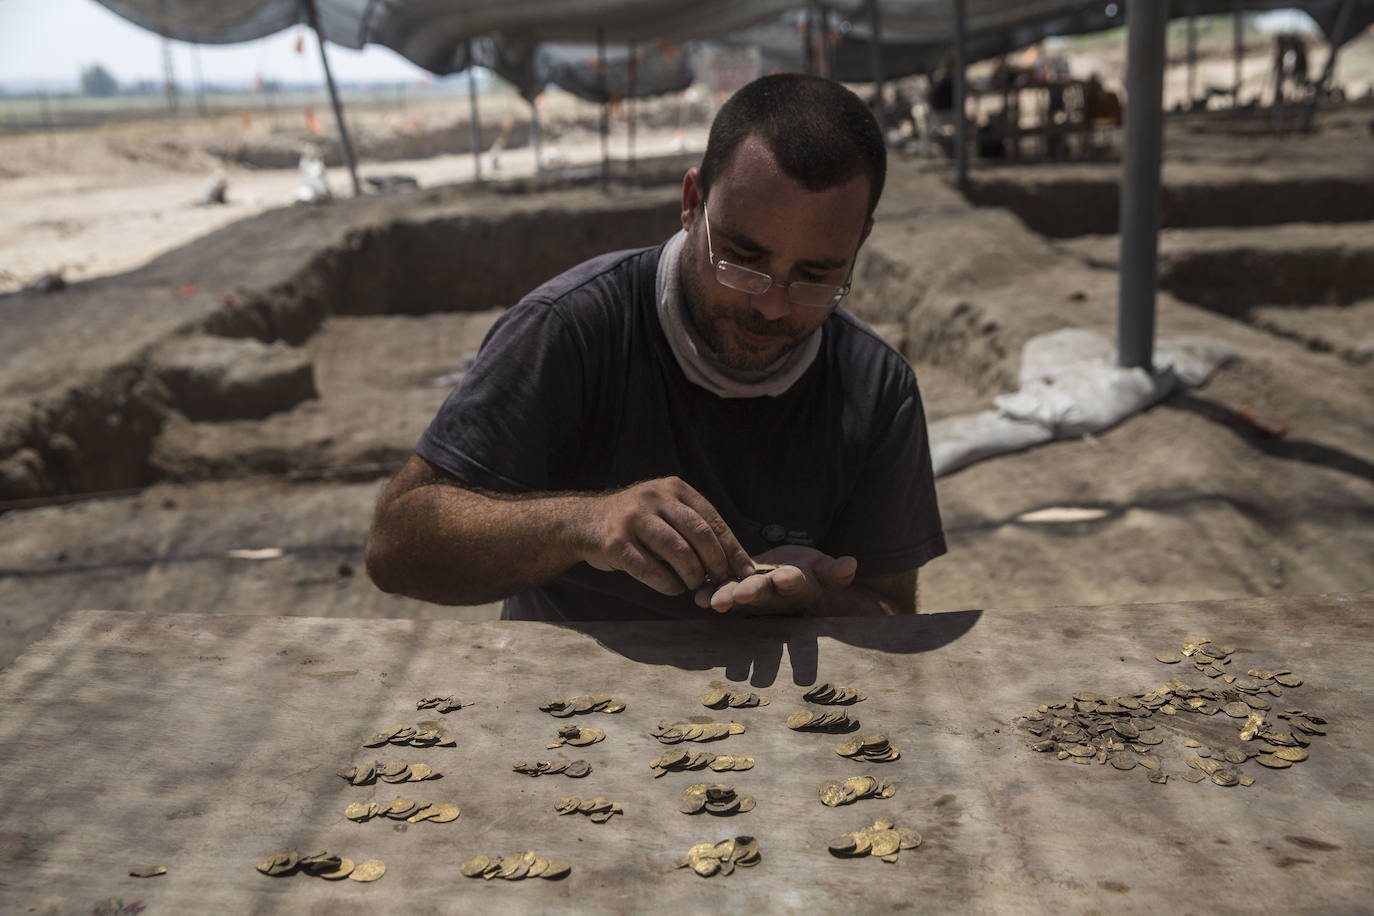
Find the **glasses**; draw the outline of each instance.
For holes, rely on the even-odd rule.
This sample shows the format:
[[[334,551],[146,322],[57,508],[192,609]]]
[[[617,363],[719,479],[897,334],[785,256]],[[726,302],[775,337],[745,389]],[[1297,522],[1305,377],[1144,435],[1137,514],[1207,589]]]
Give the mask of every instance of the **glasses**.
[[[715,270],[715,278],[723,286],[755,296],[763,295],[775,285],[786,288],[788,300],[799,306],[822,309],[835,307],[851,290],[850,284],[835,285],[798,281],[787,284],[775,283],[771,276],[716,257],[713,250],[710,231],[709,212],[703,202],[708,244],[708,255]]]

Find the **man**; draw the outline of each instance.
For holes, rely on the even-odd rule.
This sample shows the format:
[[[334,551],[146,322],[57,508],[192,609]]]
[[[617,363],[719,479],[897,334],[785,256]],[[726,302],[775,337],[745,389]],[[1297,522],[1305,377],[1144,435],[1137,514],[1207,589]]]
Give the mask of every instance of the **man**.
[[[757,80],[733,95],[714,120],[703,164],[683,178],[682,231],[662,246],[599,256],[542,285],[501,317],[484,342],[477,359],[380,499],[367,551],[368,572],[382,589],[441,603],[472,604],[504,599],[505,619],[669,619],[731,613],[914,614],[917,567],[944,551],[921,404],[911,367],[868,329],[839,308],[885,180],[885,150],[876,123],[862,100],[835,82],[780,74]]]

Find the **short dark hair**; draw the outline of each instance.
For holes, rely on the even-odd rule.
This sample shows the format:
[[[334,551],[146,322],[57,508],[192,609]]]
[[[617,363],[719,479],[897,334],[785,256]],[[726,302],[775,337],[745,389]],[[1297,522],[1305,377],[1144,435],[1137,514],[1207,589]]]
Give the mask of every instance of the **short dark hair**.
[[[824,191],[864,174],[870,185],[868,215],[871,220],[884,187],[886,168],[886,151],[881,131],[868,105],[841,84],[824,78],[799,74],[777,74],[761,77],[739,89],[720,109],[712,124],[700,171],[702,195],[705,199],[715,178],[725,169],[744,139],[758,135],[786,173],[812,191]]]

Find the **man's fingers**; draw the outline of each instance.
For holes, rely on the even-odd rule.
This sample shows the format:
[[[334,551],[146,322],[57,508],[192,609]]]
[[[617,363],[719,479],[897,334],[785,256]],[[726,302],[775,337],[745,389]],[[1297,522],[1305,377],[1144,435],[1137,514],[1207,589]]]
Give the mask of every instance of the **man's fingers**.
[[[658,558],[654,552],[639,544],[628,544],[621,552],[620,567],[628,574],[664,595],[673,596],[681,594],[684,590],[683,581],[674,569]]]
[[[711,595],[709,603],[711,609],[721,613],[731,610],[736,604],[735,596],[740,584],[736,582],[728,582],[721,586]]]
[[[681,531],[662,517],[655,515],[643,519],[639,535],[641,543],[661,561],[674,571],[685,587],[689,589],[696,588],[706,580],[707,570],[695,546],[688,542]]]
[[[661,510],[661,519],[666,527],[670,528],[686,553],[679,562],[671,557],[664,557],[682,573],[688,565],[697,574],[693,580],[683,579],[689,586],[696,587],[708,576],[717,580],[730,578],[725,551],[712,524],[693,507],[682,502],[665,505]]]
[[[713,505],[689,486],[684,485],[683,500],[709,528],[710,538],[722,551],[721,568],[707,566],[711,576],[717,580],[735,577],[743,577],[753,572],[753,561]]]
[[[847,587],[852,583],[857,572],[857,560],[849,555],[832,560],[819,574],[824,587],[837,588]]]

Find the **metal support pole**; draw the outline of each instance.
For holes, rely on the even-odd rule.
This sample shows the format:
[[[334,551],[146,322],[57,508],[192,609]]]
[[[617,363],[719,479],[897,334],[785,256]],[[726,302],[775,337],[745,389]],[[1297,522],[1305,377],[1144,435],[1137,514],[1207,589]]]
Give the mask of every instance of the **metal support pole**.
[[[1196,14],[1197,0],[1189,0],[1189,11],[1187,21],[1187,82],[1188,104],[1187,108],[1191,110],[1197,98],[1197,21]]]
[[[635,170],[635,149],[637,108],[636,103],[637,73],[639,62],[637,42],[628,44],[627,84],[626,101],[627,123],[627,155],[628,161],[627,168],[629,173],[633,174]]]
[[[1163,142],[1163,82],[1168,4],[1157,0],[1128,0],[1128,48],[1124,144],[1120,206],[1120,232],[1118,320],[1118,362],[1122,367],[1152,369],[1156,298],[1161,155]]]
[[[481,129],[475,71],[475,64],[472,52],[472,43],[469,38],[466,45],[467,51],[468,87],[470,114],[470,139],[474,170],[474,179],[478,182],[482,181],[481,159],[482,149]]]
[[[343,155],[349,171],[355,196],[362,196],[362,190],[357,172],[355,156],[345,122],[343,111],[328,62],[325,39],[319,25],[314,0],[301,0],[308,24],[316,34],[321,61],[339,133]]]
[[[815,51],[813,39],[813,20],[815,16],[816,4],[813,0],[809,0],[804,16],[802,33],[803,49],[804,73],[808,75],[815,75],[816,71]]]
[[[1239,108],[1242,77],[1242,69],[1244,53],[1244,19],[1241,7],[1241,0],[1233,0],[1233,105]]]
[[[205,87],[198,44],[191,44],[193,71],[196,87],[196,94],[197,112],[202,117],[207,115],[207,107]]]
[[[952,0],[954,35],[953,47],[954,67],[953,76],[956,161],[956,182],[959,189],[964,191],[968,182],[968,148],[966,102],[966,0]]]
[[[1304,132],[1310,131],[1320,98],[1332,81],[1339,47],[1352,36],[1348,34],[1350,18],[1354,4],[1352,0],[1344,0],[1338,12],[1331,35],[1330,47],[1322,73],[1316,85],[1312,87],[1312,91],[1303,114],[1299,129]]]
[[[823,77],[831,78],[833,74],[829,37],[830,23],[830,10],[824,3],[817,6],[819,29],[813,33],[816,46],[817,74]]]
[[[175,116],[178,110],[177,91],[173,68],[171,44],[169,39],[163,38],[162,43],[162,58],[164,77],[164,90],[168,111]]]
[[[531,112],[531,143],[534,156],[534,172],[537,178],[542,172],[542,135],[540,117],[536,98],[530,100]]]
[[[609,104],[607,62],[604,28],[599,27],[596,32],[598,67],[602,104],[600,128],[602,157],[601,172],[601,187],[604,192],[608,190],[609,182]]]
[[[874,112],[885,143],[888,130],[884,91],[883,66],[881,48],[881,16],[879,0],[866,0],[866,6],[870,27],[870,40],[869,44],[871,73],[874,86]]]

